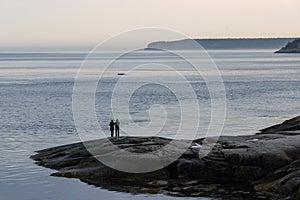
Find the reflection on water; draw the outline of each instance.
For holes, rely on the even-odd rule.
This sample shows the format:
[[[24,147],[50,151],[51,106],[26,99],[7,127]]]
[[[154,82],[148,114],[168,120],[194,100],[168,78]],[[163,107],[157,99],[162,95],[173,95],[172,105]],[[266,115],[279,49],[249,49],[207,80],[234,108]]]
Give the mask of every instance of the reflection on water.
[[[1,190],[0,195],[0,199],[22,199],[26,200],[37,199],[72,199],[76,200],[89,199],[108,199],[117,200],[128,199],[137,200],[142,198],[153,199],[177,199],[173,197],[168,197],[161,195],[133,195],[103,190],[90,185],[85,184],[76,179],[68,179],[48,176],[55,171],[53,171],[33,164],[33,161],[28,158],[36,150],[62,144],[65,144],[78,141],[77,135],[73,134],[13,134],[15,133],[7,134],[1,133],[0,160],[0,186]]]

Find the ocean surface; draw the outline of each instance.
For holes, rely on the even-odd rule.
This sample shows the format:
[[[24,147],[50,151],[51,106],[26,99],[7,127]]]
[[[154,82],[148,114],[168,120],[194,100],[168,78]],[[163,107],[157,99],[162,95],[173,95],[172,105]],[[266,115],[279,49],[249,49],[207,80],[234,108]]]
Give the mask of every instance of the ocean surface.
[[[80,141],[74,122],[72,108],[72,97],[75,78],[78,70],[86,57],[87,52],[83,52],[75,51],[13,52],[0,52],[0,194],[0,200],[21,199],[25,200],[42,199],[112,199],[159,199],[164,200],[177,198],[160,195],[135,195],[104,190],[81,182],[79,180],[53,177],[49,176],[54,171],[37,166],[29,157],[34,151],[46,148]],[[156,135],[174,138],[180,122],[181,102],[185,105],[184,110],[194,109],[183,103],[193,98],[184,90],[183,84],[190,84],[194,91],[200,108],[200,117],[199,126],[195,127],[192,123],[181,133],[180,137],[188,139],[205,135],[211,120],[212,97],[206,82],[193,68],[187,61],[173,54],[154,51],[138,51],[120,57],[112,63],[107,72],[100,80],[95,95],[95,107],[97,119],[104,134],[109,135],[107,124],[112,119],[114,114],[111,110],[111,98],[114,94],[113,90],[119,80],[124,79],[120,86],[122,91],[116,94],[117,101],[113,104],[117,109],[117,116],[121,122],[121,127],[125,129],[133,123],[137,125],[136,131],[130,132],[121,129],[121,135],[138,135],[145,136]],[[226,116],[222,132],[214,134],[229,135],[238,135],[255,134],[259,130],[299,115],[300,83],[300,54],[274,54],[274,49],[260,50],[253,50],[235,50],[209,51],[210,61],[207,56],[202,56],[193,51],[183,52],[187,59],[199,64],[200,66],[213,61],[217,66],[222,77],[226,95]],[[113,60],[118,53],[112,51],[100,53],[89,68],[88,74],[82,79],[77,79],[83,86],[98,77],[98,69],[104,69],[108,60]],[[178,89],[180,95],[159,83],[162,80]],[[215,70],[204,70],[203,75],[209,77],[215,76]],[[174,68],[176,72],[157,68],[160,65],[169,66]],[[144,81],[145,85],[133,91],[129,90]],[[186,77],[186,82],[180,79],[177,72]],[[196,136],[189,134],[198,127]],[[127,72],[135,66],[145,66],[143,67]],[[90,130],[90,134],[97,134],[98,130]],[[126,73],[118,77],[117,73]],[[157,112],[149,113],[154,108]],[[151,124],[151,116],[155,123]],[[196,117],[188,115],[184,117]],[[126,98],[129,93],[130,99]],[[90,120],[88,115],[85,119]],[[183,98],[178,99],[181,94]]]

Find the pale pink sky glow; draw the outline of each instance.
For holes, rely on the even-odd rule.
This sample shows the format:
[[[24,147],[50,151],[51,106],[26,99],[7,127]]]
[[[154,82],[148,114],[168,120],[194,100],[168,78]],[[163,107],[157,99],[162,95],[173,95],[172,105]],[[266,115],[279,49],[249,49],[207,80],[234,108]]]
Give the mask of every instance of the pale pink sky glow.
[[[195,38],[217,38],[240,37],[300,37],[300,28],[299,24],[300,16],[300,0],[189,0],[185,1],[181,0],[0,0],[0,23],[1,27],[0,36],[0,45],[45,45],[49,44],[58,45],[72,45],[95,44],[111,36],[127,30],[143,27],[157,27],[173,29]]]

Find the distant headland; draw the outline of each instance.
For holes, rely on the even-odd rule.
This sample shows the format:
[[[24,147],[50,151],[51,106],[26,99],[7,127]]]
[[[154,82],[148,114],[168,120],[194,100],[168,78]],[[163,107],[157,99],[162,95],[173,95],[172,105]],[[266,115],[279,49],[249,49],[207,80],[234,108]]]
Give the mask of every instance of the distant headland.
[[[297,39],[293,41],[288,43],[288,44],[279,50],[274,53],[300,53],[300,39]]]
[[[172,41],[159,41],[153,42],[147,45],[147,47],[143,50],[157,50],[161,49],[170,50],[194,50],[199,48],[195,46],[195,41],[201,45],[204,48],[208,50],[229,49],[278,49],[297,38],[228,38],[226,39],[188,39]]]

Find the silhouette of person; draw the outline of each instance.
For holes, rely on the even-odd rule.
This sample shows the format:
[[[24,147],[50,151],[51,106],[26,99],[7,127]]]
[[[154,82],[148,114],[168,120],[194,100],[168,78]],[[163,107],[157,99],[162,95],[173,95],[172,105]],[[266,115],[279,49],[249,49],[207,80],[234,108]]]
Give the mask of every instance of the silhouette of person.
[[[115,124],[112,119],[111,122],[109,123],[111,135],[112,138],[114,135],[114,126]]]
[[[120,136],[119,132],[120,122],[118,119],[116,119],[115,124],[115,133],[118,138]]]

